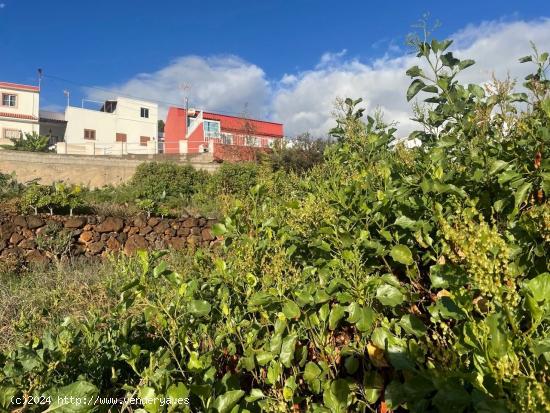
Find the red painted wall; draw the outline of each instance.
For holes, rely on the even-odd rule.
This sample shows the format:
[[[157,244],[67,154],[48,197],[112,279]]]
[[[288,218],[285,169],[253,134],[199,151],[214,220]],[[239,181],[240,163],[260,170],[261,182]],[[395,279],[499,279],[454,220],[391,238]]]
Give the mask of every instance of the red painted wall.
[[[173,107],[170,107],[167,116],[164,132],[164,153],[179,154],[179,141],[185,139],[186,128],[185,110]]]
[[[208,120],[215,120],[220,122],[221,132],[230,133],[234,135],[234,145],[224,145],[220,143],[215,144],[220,154],[221,159],[225,157],[233,159],[240,153],[247,160],[252,157],[255,158],[257,150],[266,148],[260,148],[239,146],[244,144],[246,134],[266,138],[259,141],[262,146],[267,146],[267,138],[283,138],[284,134],[283,125],[278,123],[257,120],[208,112],[203,112],[203,119]],[[179,153],[179,142],[185,139],[186,131],[186,110],[174,107],[170,107],[168,113],[165,126],[165,153],[171,153],[175,154]],[[202,124],[188,137],[188,153],[197,153],[201,145],[208,148],[208,144],[204,139],[204,129]]]
[[[204,129],[203,124],[200,124],[191,134],[188,138],[188,153],[199,153],[199,146],[202,145],[208,148],[208,143],[204,141]]]

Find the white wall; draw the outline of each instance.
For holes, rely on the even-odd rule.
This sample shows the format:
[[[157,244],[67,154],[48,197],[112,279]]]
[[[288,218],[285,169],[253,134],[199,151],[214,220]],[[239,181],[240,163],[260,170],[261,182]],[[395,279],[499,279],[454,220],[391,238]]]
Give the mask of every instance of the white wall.
[[[95,147],[99,149],[105,149],[105,154],[117,154],[121,152],[122,142],[116,142],[116,133],[123,133],[127,135],[126,149],[128,153],[146,154],[158,152],[157,144],[145,146],[140,145],[140,136],[147,136],[152,141],[158,141],[157,132],[158,108],[156,104],[125,98],[118,98],[115,112],[110,113],[74,107],[67,107],[64,118],[67,122],[67,128],[65,134],[65,142],[70,145],[78,144],[82,145],[90,141],[84,139],[84,129],[91,129],[96,131]],[[141,118],[141,107],[149,109],[149,118]]]
[[[10,140],[4,138],[4,129],[9,129],[20,130],[24,134],[26,133],[39,132],[38,116],[39,110],[39,93],[34,91],[19,90],[10,88],[0,87],[0,99],[2,94],[13,94],[17,95],[17,107],[3,106],[1,99],[0,101],[0,112],[22,115],[33,116],[37,119],[36,121],[21,119],[16,119],[8,117],[0,117],[0,144],[13,144]]]
[[[0,145],[10,145],[13,143],[8,139],[4,139],[4,130],[7,129],[20,130],[24,137],[26,133],[32,133],[34,132],[39,133],[39,126],[38,122],[27,121],[23,120],[11,120],[4,118],[0,118]]]

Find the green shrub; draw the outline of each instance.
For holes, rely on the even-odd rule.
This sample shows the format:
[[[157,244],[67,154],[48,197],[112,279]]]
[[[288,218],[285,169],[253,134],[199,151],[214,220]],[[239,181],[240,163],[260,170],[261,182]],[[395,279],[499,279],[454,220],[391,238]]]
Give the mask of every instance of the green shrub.
[[[55,211],[60,212],[67,209],[72,217],[74,209],[80,207],[83,203],[81,195],[82,190],[80,186],[76,185],[69,185],[62,182],[58,182],[51,185],[41,185],[37,183],[31,183],[25,190],[21,199],[21,206],[24,212],[33,210],[36,215],[40,209],[47,208],[52,216]]]
[[[423,144],[410,150],[396,141],[393,128],[358,110],[358,100],[347,99],[333,133],[339,141],[325,150],[325,161],[297,180],[295,174],[281,192],[278,174],[257,173],[257,185],[238,198],[231,213],[211,231],[224,239],[222,247],[208,251],[199,250],[183,264],[174,267],[161,261],[162,253],[140,254],[132,261],[131,282],[121,289],[120,304],[101,315],[78,320],[68,319],[52,333],[0,356],[0,388],[4,409],[16,408],[8,402],[12,396],[33,395],[149,397],[142,407],[146,411],[282,411],[343,412],[356,411],[475,412],[550,411],[550,265],[548,197],[550,181],[550,85],[543,70],[528,79],[535,92],[531,97],[512,92],[494,93],[457,82],[456,75],[473,61],[456,59],[447,49],[451,42],[418,42],[418,56],[429,60],[430,74],[416,66],[406,71],[413,79],[406,96],[411,99],[421,90],[430,106],[416,114],[422,129],[410,135]],[[186,398],[190,405],[162,406],[152,398]],[[550,64],[547,53],[528,58],[546,69]],[[512,103],[530,99],[527,111],[519,112]]]
[[[288,142],[284,142],[279,146],[275,147],[273,151],[269,156],[272,165],[275,170],[282,169],[288,172],[292,172],[302,174],[308,171],[316,165],[323,162],[324,158],[323,154],[326,147],[330,141],[326,139],[314,139],[308,134],[303,134]]]
[[[15,174],[8,174],[0,173],[0,200],[10,199],[20,195],[24,186],[17,182],[16,177],[15,179]]]
[[[53,187],[41,185],[37,183],[30,183],[25,190],[21,199],[21,207],[24,212],[31,210],[33,210],[36,215],[39,210],[46,207],[51,208],[51,199],[53,192]]]
[[[245,163],[223,163],[212,175],[210,179],[208,191],[213,195],[245,195],[250,189],[256,185],[259,172],[259,166],[255,163],[247,162]]]
[[[173,198],[182,199],[186,201],[203,185],[207,176],[206,172],[197,170],[189,165],[181,165],[171,162],[149,162],[139,165],[129,185],[134,193],[135,198],[147,198],[155,200],[160,199],[164,193],[166,197]]]
[[[13,144],[11,145],[2,145],[3,149],[15,150],[19,151],[42,152],[49,152],[49,137],[40,135],[35,132],[32,133],[26,133],[24,137],[18,138],[10,138]]]

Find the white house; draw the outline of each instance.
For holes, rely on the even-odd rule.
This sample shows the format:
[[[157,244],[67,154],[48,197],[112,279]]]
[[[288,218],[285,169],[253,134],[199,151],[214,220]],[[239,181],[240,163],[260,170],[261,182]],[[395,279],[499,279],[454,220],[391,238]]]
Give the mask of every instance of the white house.
[[[69,106],[65,110],[66,129],[63,142],[57,144],[57,153],[79,153],[101,155],[143,154],[154,154],[158,152],[158,105],[154,103],[122,97],[119,97],[115,100],[106,100],[99,110],[94,110]]]
[[[0,106],[0,144],[12,144],[10,138],[23,138],[25,134],[34,132],[39,133],[39,88],[35,86],[26,85],[7,82],[0,82],[0,93],[1,97]]]

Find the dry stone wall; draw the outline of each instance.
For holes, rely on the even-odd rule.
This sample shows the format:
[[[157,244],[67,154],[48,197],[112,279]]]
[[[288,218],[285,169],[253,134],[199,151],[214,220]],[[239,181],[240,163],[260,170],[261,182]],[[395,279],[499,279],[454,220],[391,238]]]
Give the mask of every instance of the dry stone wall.
[[[57,255],[97,257],[113,252],[123,252],[129,255],[138,250],[147,250],[171,248],[180,250],[187,248],[205,247],[217,242],[211,231],[215,220],[202,217],[185,217],[176,219],[137,217],[124,219],[116,217],[80,216],[71,217],[63,216],[31,215],[27,216],[0,216],[0,259],[15,258],[30,262],[47,262]]]

